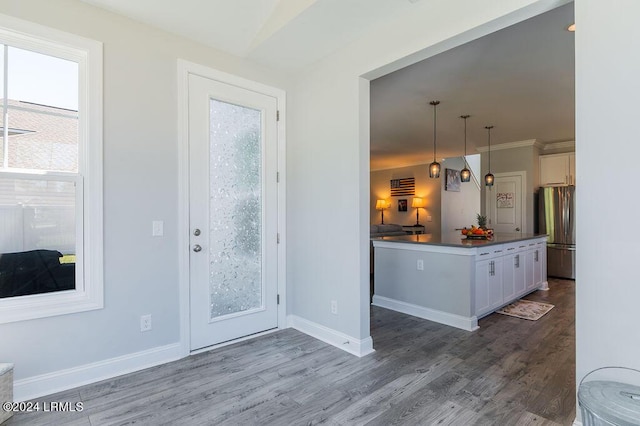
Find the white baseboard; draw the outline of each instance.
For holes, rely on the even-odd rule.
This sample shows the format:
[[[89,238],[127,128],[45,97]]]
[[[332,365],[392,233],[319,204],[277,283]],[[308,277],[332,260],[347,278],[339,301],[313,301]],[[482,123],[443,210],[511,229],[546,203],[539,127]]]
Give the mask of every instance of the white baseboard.
[[[549,286],[548,281],[544,281],[538,289],[539,290],[544,291],[548,291],[550,289]]]
[[[139,352],[67,369],[18,380],[14,384],[14,401],[18,402],[32,399],[118,376],[176,360],[182,358],[180,343],[176,343]]]
[[[324,326],[294,315],[287,315],[287,322],[288,326],[317,339],[343,350],[359,357],[365,356],[374,352],[373,345],[373,341],[370,336],[364,339],[356,339],[343,333],[337,331]]]
[[[417,305],[381,296],[373,295],[373,305],[393,310],[399,312],[436,322],[469,331],[474,331],[479,329],[477,316],[470,317],[466,317],[437,310],[432,309]]]

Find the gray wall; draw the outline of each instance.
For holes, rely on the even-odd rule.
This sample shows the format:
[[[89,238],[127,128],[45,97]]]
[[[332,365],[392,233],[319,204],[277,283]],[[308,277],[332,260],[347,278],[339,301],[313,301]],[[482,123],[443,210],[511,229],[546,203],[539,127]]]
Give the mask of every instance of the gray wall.
[[[640,298],[640,288],[638,276],[638,246],[637,235],[629,226],[637,222],[637,215],[640,210],[640,200],[630,188],[635,187],[640,150],[632,135],[637,132],[637,100],[640,96],[640,57],[636,54],[640,32],[636,19],[640,14],[640,2],[633,0],[619,0],[613,3],[596,0],[580,0],[575,2],[576,30],[576,167],[577,236],[576,323],[577,383],[592,369],[605,366],[622,366],[640,369],[640,340],[638,336],[638,302]],[[638,374],[627,372],[625,380],[637,379]]]
[[[475,278],[475,257],[400,249],[395,249],[375,247],[375,295],[436,310],[466,317],[474,316],[475,294],[471,292],[476,286],[471,284]],[[423,260],[424,270],[416,270],[417,260]]]
[[[0,325],[0,360],[15,362],[15,378],[20,379],[151,349],[179,341],[177,204],[178,197],[177,130],[177,58],[182,58],[284,88],[284,80],[239,59],[134,22],[75,0],[2,0],[0,4],[0,12],[103,42],[104,50],[104,309],[81,313]],[[150,313],[153,317],[153,330],[141,335],[139,316]],[[151,237],[151,220],[164,220],[164,238]]]

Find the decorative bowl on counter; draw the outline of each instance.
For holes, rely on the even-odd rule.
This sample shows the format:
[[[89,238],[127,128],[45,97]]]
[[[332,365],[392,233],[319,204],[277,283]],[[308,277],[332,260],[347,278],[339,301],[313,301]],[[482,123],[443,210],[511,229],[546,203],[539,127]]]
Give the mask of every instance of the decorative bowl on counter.
[[[493,229],[479,228],[475,226],[470,227],[472,228],[463,228],[461,231],[462,236],[464,236],[468,239],[486,240],[491,238],[493,235]]]
[[[468,235],[464,238],[471,240],[488,240],[492,238],[492,236],[486,235]]]

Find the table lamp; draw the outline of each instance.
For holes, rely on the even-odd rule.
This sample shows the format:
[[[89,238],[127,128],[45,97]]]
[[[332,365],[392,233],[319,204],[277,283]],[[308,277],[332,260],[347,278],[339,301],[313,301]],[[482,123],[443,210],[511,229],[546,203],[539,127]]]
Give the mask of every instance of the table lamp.
[[[418,197],[414,197],[412,201],[412,208],[416,208],[416,224],[413,226],[421,226],[419,223],[419,210],[420,208],[424,208],[426,207],[426,203],[424,199]]]
[[[381,212],[381,224],[384,224],[384,209],[390,208],[389,207],[386,201],[387,200],[380,199],[376,201],[376,210],[380,210]]]

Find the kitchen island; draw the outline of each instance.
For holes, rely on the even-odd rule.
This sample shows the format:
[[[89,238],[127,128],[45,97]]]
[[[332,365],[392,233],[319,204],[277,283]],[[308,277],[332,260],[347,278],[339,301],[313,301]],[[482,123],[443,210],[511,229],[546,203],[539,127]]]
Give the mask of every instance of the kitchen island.
[[[530,234],[495,234],[490,240],[467,239],[458,233],[445,234],[425,234],[372,238],[374,249],[374,286],[373,305],[379,306],[459,328],[470,331],[477,330],[479,319],[535,290],[548,290],[546,270],[546,235]]]

